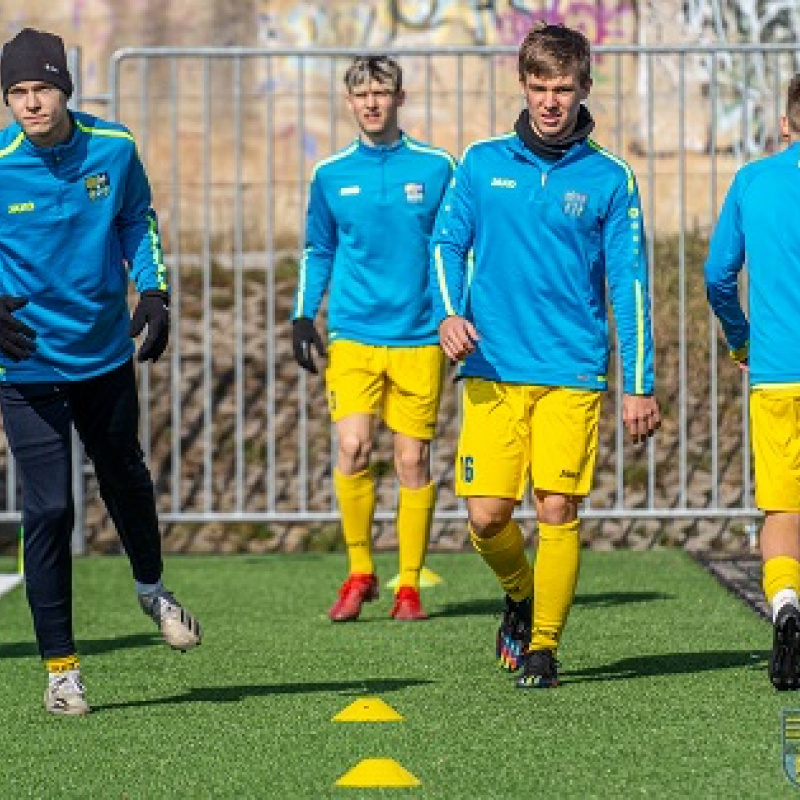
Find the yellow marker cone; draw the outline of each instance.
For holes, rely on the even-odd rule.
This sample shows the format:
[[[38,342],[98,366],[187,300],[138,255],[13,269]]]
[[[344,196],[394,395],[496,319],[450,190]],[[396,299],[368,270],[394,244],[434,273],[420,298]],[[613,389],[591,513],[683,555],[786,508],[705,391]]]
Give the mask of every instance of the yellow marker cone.
[[[397,711],[378,697],[363,697],[353,702],[333,717],[331,721],[338,722],[382,722],[401,721],[405,719]]]
[[[394,760],[390,758],[369,758],[361,761],[336,781],[336,785],[342,787],[362,788],[377,787],[412,787],[419,786],[421,781]]]
[[[428,588],[443,583],[444,579],[426,567],[423,567],[420,573],[420,588]],[[400,577],[398,574],[385,585],[390,588],[394,588],[398,585]]]

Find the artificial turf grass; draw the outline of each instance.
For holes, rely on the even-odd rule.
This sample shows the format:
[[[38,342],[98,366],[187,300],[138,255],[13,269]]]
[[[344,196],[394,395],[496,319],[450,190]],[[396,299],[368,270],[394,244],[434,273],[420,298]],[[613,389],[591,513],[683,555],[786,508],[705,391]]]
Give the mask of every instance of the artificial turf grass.
[[[383,797],[390,791],[434,798],[485,798],[544,793],[560,797],[702,797],[742,794],[752,797],[778,797],[793,791],[781,773],[780,708],[793,705],[793,695],[775,694],[767,682],[765,663],[771,640],[770,627],[728,594],[681,551],[585,553],[578,594],[560,652],[563,686],[555,691],[521,691],[493,663],[493,641],[502,599],[492,577],[476,554],[432,555],[427,563],[446,583],[422,592],[430,622],[400,623],[388,619],[392,592],[383,587],[380,601],[366,605],[359,623],[332,625],[325,615],[343,575],[345,558],[341,555],[169,558],[165,581],[205,624],[205,642],[198,650],[182,655],[161,645],[153,625],[136,607],[126,561],[116,558],[88,558],[75,561],[76,628],[93,715],[85,720],[51,719],[40,706],[44,675],[35,655],[27,609],[20,589],[0,600],[0,656],[5,725],[0,728],[0,796],[124,797]],[[336,779],[363,758],[391,756],[423,782],[419,789],[358,791],[333,787]],[[331,718],[359,696],[379,696],[405,717],[402,723],[333,723]],[[396,571],[396,555],[380,554],[377,561],[384,584]],[[60,758],[68,734],[67,760]]]

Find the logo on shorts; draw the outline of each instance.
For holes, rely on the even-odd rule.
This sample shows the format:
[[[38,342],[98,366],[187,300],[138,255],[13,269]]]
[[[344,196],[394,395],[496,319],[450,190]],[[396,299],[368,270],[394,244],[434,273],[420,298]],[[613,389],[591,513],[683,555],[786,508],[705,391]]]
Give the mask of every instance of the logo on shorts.
[[[560,475],[561,478],[577,479],[579,476],[577,472],[564,469],[562,469]]]
[[[782,755],[784,775],[793,786],[800,788],[800,709],[782,709]]]
[[[406,199],[408,203],[422,203],[424,200],[424,184],[417,182],[409,182],[404,184],[404,188]]]
[[[84,178],[84,185],[87,193],[90,200],[95,201],[109,196],[111,192],[111,184],[108,172],[101,172]]]

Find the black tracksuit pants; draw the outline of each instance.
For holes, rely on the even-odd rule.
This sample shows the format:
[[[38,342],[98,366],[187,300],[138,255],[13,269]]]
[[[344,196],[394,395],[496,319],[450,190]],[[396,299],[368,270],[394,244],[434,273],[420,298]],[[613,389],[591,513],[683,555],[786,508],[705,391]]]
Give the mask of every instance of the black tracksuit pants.
[[[128,556],[135,580],[146,583],[156,583],[162,574],[161,545],[153,486],[138,439],[139,404],[133,364],[132,360],[100,376],[81,381],[50,383],[0,383],[0,403],[6,434],[20,474],[23,496],[22,518],[24,533],[25,584],[39,650],[43,658],[62,657],[76,652],[73,631],[71,537],[74,519],[71,466],[71,422],[75,427],[95,471],[100,493]]]

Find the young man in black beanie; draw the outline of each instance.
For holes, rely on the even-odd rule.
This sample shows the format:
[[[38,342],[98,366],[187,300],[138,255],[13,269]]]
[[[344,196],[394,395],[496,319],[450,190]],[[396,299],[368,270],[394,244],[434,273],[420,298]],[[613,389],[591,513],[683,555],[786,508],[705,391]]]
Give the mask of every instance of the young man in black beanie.
[[[48,712],[75,717],[89,712],[73,635],[70,540],[74,521],[70,431],[73,424],[95,469],[99,490],[130,561],[141,609],[156,622],[169,646],[183,651],[201,643],[200,623],[163,587],[161,543],[152,481],[138,439],[138,398],[134,371],[132,338],[148,329],[137,359],[156,361],[166,348],[169,332],[169,290],[149,184],[129,130],[66,107],[73,88],[62,40],[56,35],[26,28],[4,45],[0,59],[0,87],[15,122],[0,132],[0,411],[22,482],[25,580],[38,647],[49,674],[44,700]],[[133,279],[140,296],[131,321],[126,300],[128,279]]]

